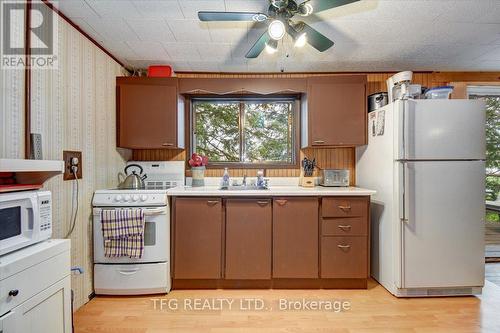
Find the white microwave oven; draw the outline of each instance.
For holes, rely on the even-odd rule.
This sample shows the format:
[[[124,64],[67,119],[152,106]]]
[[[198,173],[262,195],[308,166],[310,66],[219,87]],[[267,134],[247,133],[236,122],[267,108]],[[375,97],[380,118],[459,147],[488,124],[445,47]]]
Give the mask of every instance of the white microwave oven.
[[[4,193],[0,194],[0,256],[50,238],[52,233],[52,214],[51,191],[22,191],[20,192]]]

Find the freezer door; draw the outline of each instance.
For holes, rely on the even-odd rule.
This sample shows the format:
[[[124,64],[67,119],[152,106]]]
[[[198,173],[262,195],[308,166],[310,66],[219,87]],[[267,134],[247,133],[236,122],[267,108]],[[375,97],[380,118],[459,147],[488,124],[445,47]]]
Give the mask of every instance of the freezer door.
[[[410,100],[397,103],[399,111],[399,159],[419,160],[480,159],[485,159],[485,106],[483,101],[479,100]]]
[[[426,288],[441,287],[482,286],[484,281],[484,217],[485,213],[484,192],[485,165],[483,161],[442,161],[440,162],[411,162],[403,163],[406,181],[401,185],[405,186],[405,202],[402,206],[406,207],[405,216],[406,221],[400,219],[401,227],[401,274],[398,285],[399,288]]]

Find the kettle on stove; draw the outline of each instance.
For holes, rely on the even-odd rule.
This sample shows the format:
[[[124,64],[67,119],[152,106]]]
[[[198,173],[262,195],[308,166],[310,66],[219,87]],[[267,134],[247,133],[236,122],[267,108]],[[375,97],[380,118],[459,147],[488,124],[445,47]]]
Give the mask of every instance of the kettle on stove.
[[[124,170],[126,177],[123,181],[118,187],[120,188],[118,189],[144,189],[145,187],[144,181],[147,177],[146,173],[143,176],[143,169],[140,165],[136,164],[129,164]],[[136,173],[136,170],[132,170],[131,174],[128,173],[128,169],[132,167],[134,167],[139,169],[139,174]]]

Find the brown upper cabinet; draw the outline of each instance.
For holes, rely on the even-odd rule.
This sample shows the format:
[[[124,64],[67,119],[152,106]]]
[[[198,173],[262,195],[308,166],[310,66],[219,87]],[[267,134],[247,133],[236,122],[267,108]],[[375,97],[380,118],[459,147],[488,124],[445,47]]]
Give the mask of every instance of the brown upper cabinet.
[[[184,139],[183,126],[184,110],[182,98],[178,96],[178,78],[121,77],[117,77],[117,89],[116,93],[117,103],[117,146],[122,148],[139,149],[184,148]]]
[[[367,143],[366,75],[340,75],[336,76],[311,77],[307,79],[307,94],[303,96],[302,107],[302,147],[359,146]]]

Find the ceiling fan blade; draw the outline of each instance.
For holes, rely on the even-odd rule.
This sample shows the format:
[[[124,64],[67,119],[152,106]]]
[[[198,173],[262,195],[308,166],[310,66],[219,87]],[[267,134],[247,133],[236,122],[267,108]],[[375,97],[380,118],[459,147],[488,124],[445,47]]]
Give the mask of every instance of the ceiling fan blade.
[[[270,37],[267,31],[267,29],[256,42],[248,52],[245,57],[248,58],[257,58],[264,49],[266,45],[266,44],[270,39]]]
[[[318,51],[323,52],[325,51],[334,45],[334,42],[316,30],[305,23],[302,23],[303,27],[300,31],[306,33],[307,42],[312,46],[318,50]]]
[[[261,22],[267,20],[268,17],[265,14],[256,12],[227,12],[205,11],[199,11],[198,16],[201,21],[250,21]]]
[[[356,2],[361,1],[359,0],[309,0],[304,2],[299,5],[300,6],[304,6],[308,5],[311,10],[310,13],[308,10],[308,15],[320,12],[329,9],[337,7]]]

